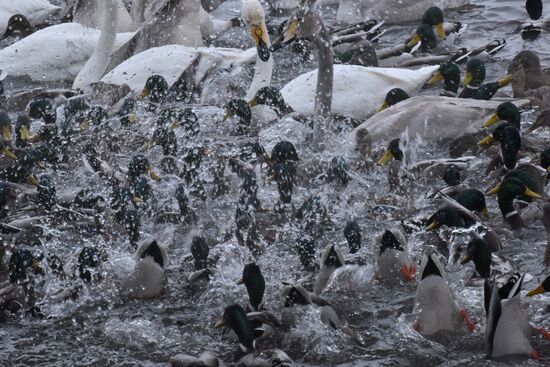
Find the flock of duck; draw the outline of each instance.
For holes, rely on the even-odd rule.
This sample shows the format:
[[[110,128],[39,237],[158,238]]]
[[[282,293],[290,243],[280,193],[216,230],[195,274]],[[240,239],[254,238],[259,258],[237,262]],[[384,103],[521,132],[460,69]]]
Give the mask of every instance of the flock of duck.
[[[131,266],[116,281],[123,299],[152,299],[166,292],[169,266],[185,270],[184,282],[199,292],[226,285],[214,282],[238,257],[248,301],[228,303],[215,326],[231,329],[240,348],[234,363],[243,366],[286,366],[294,363],[286,353],[267,342],[270,333],[288,333],[299,324],[299,309],[315,308],[324,327],[341,330],[363,348],[345,313],[331,302],[329,290],[353,288],[353,282],[369,268],[375,269],[367,281],[384,285],[385,292],[415,284],[412,331],[432,340],[442,333],[483,332],[474,320],[485,324],[485,352],[490,359],[520,355],[540,359],[531,339],[537,333],[550,340],[547,330],[531,325],[521,305],[522,285],[534,277],[520,270],[502,254],[504,236],[521,236],[523,228],[545,228],[548,240],[545,254],[538,255],[546,267],[550,265],[550,205],[546,188],[550,166],[550,148],[545,141],[544,129],[550,127],[550,69],[543,68],[536,51],[519,51],[498,81],[486,81],[487,66],[506,45],[506,40],[491,41],[468,50],[448,46],[466,30],[466,23],[445,23],[444,10],[465,5],[468,1],[357,0],[323,1],[268,0],[274,21],[268,24],[259,0],[243,0],[240,19],[220,20],[208,13],[220,3],[194,0],[133,1],[128,11],[122,0],[77,0],[58,8],[45,0],[0,1],[0,33],[5,29],[0,56],[0,127],[2,134],[0,149],[0,304],[3,323],[18,317],[48,318],[43,301],[47,280],[68,283],[52,298],[59,303],[75,300],[116,273],[108,267],[114,253],[135,251]],[[447,267],[472,262],[475,274],[460,287],[483,287],[484,320],[476,320],[459,304],[446,273]],[[315,58],[319,68],[294,77],[279,90],[273,86],[275,58],[280,57]],[[265,304],[266,281],[261,265],[276,252],[284,264],[279,280],[281,305]],[[531,19],[516,30],[527,43],[549,30],[542,18],[542,1],[526,1],[525,8]],[[245,25],[255,46],[249,49],[214,47],[213,42],[224,33]],[[207,348],[198,356],[181,353],[169,360],[173,366],[223,366],[216,352]],[[389,24],[419,23],[412,35],[388,49],[377,47]],[[418,161],[416,150],[429,145],[436,151],[447,151],[449,158]],[[369,216],[384,216],[385,228],[376,227],[371,246],[365,246]],[[318,9],[337,4],[337,27],[327,27]],[[442,204],[430,217],[411,216],[426,200]],[[502,221],[489,212],[487,195],[496,195]],[[525,295],[531,297],[550,290],[550,276]],[[436,187],[420,199],[411,193],[413,185]],[[373,184],[384,186],[388,197],[378,198],[367,193]],[[427,237],[414,252],[408,247],[417,233]],[[483,183],[472,178],[482,163],[486,166]],[[235,214],[228,219],[218,210],[221,202]],[[186,248],[184,259],[170,256],[174,248]],[[30,89],[17,88],[21,80],[37,86]],[[378,182],[375,176],[383,171],[385,179]],[[536,116],[531,124],[522,115]],[[406,217],[400,206],[411,209]]]

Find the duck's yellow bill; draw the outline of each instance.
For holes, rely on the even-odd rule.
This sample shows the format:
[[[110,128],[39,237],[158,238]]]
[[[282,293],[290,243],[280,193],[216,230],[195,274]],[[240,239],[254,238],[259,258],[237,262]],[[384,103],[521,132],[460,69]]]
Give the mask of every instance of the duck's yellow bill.
[[[444,76],[438,71],[428,80],[427,85],[428,85],[432,86],[441,81],[444,80]]]
[[[440,24],[437,24],[435,28],[436,28],[436,32],[441,39],[445,40],[446,38],[446,34],[445,32],[443,23],[438,23]]]
[[[252,107],[256,106],[258,104],[257,101],[256,97],[255,97],[247,103],[250,105],[248,106]]]
[[[132,202],[137,205],[138,204],[142,203],[144,201],[139,197],[135,196],[132,198]]]
[[[550,173],[550,166],[546,168],[546,171]]]
[[[393,158],[393,154],[390,150],[386,150],[385,154],[378,160],[377,164],[383,165],[386,164]]]
[[[40,185],[38,180],[37,179],[37,178],[32,175],[30,175],[26,177],[26,182],[31,185],[35,186],[39,186]]]
[[[134,112],[127,114],[128,120],[132,123],[133,123],[137,122],[138,118],[136,113]]]
[[[148,166],[148,171],[150,178],[156,181],[160,180],[160,178],[156,172],[155,172],[151,166]]]
[[[489,212],[487,207],[484,207],[482,211],[483,216],[487,218],[489,217]]]
[[[462,82],[462,87],[465,87],[469,85],[473,78],[473,77],[472,73],[468,72],[467,72]]]
[[[1,150],[2,153],[6,156],[14,160],[17,160],[17,156],[8,149],[7,147],[3,147]]]
[[[223,319],[218,321],[217,321],[215,325],[214,324],[214,328],[220,328],[224,326],[225,324]]]
[[[32,136],[27,139],[31,142],[40,142],[42,139],[40,135],[38,134],[33,136]]]
[[[11,131],[9,127],[3,127],[2,130],[2,134],[4,141],[8,141],[11,140]]]
[[[490,189],[487,193],[489,195],[493,195],[499,192],[500,188],[500,184],[501,183],[497,184],[494,188]]]
[[[505,76],[501,78],[497,81],[499,85],[499,87],[503,87],[506,86],[511,83],[513,79],[512,75],[505,75]]]
[[[142,91],[138,96],[139,99],[142,99],[148,96],[149,96],[150,92],[148,88],[145,87]]]
[[[465,254],[461,259],[461,264],[463,265],[467,263],[471,260],[470,256],[467,254]]]
[[[287,27],[283,34],[283,43],[286,44],[290,42],[296,37],[297,33],[298,25],[298,21],[294,19]]]
[[[29,140],[30,135],[29,132],[28,128],[26,126],[22,126],[20,130],[20,136],[21,140],[25,141]]]
[[[536,288],[528,292],[527,295],[528,296],[530,297],[535,295],[545,293],[545,290],[543,286],[541,285]]]
[[[526,187],[524,191],[523,195],[526,196],[533,198],[539,199],[543,198],[539,194],[533,191]]]
[[[238,285],[243,284],[244,284],[244,279],[242,278],[238,280],[237,283]]]
[[[495,111],[485,122],[484,121],[483,128],[486,128],[494,124],[500,120],[500,119]]]
[[[420,35],[416,34],[412,37],[412,39],[405,45],[410,48],[413,47],[421,41]]]
[[[178,121],[173,121],[171,125],[170,125],[172,129],[178,128],[180,125]]]
[[[385,99],[384,101],[380,107],[376,110],[376,113],[378,113],[384,110],[389,107],[389,105],[387,101]]]
[[[431,231],[436,229],[440,226],[436,223],[435,219],[427,228],[426,226],[426,231]]]
[[[488,136],[481,140],[477,143],[479,146],[490,145],[497,140],[491,135],[488,135]]]
[[[80,123],[79,127],[81,131],[82,131],[86,130],[89,126],[89,121],[90,120],[86,119]]]

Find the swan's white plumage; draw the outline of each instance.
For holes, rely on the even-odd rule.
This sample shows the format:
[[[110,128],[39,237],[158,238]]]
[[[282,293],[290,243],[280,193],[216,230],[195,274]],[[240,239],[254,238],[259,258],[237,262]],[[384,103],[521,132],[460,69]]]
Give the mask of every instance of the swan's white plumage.
[[[99,81],[106,70],[116,39],[116,32],[118,17],[117,6],[117,2],[113,0],[97,0],[100,5],[98,9],[101,13],[101,21],[103,22],[99,38],[96,46],[89,60],[80,71],[73,83],[73,89],[79,88],[83,90],[88,90],[92,83]]]
[[[99,30],[86,27],[76,23],[68,23],[53,26],[40,30],[0,51],[0,69],[4,71],[11,76],[22,76],[27,75],[36,81],[53,81],[66,80],[73,81],[76,76],[90,57],[97,43],[100,34]],[[121,33],[117,35],[114,47],[119,47],[130,39],[134,33]]]
[[[7,27],[10,17],[16,14],[21,14],[25,16],[31,25],[35,26],[42,23],[51,15],[59,11],[60,7],[52,5],[46,0],[0,0],[0,34],[4,33]]]
[[[119,85],[128,84],[132,90],[137,91],[142,89],[148,77],[154,74],[163,76],[170,86],[177,81],[182,73],[197,60],[198,64],[194,77],[196,85],[200,83],[208,73],[215,69],[227,67],[234,63],[252,62],[257,53],[254,48],[243,50],[227,48],[210,48],[202,47],[196,48],[177,45],[169,45],[150,49],[136,55],[122,63],[102,78],[102,82]]]
[[[332,104],[332,113],[349,116],[358,119],[365,119],[372,115],[382,103],[387,92],[394,88],[401,88],[411,95],[428,81],[439,66],[429,66],[414,70],[410,69],[365,67],[353,65],[334,65],[334,78]],[[297,112],[313,115],[318,71],[314,70],[297,77],[284,86],[281,92],[286,102]]]
[[[100,6],[96,6],[101,2],[98,0],[78,0],[79,4],[76,12],[73,17],[73,22],[79,23],[90,28],[101,28],[102,24],[101,20],[102,18]],[[130,14],[127,10],[122,0],[116,0],[115,8],[118,20],[116,28],[116,33],[125,32],[131,32],[136,30],[137,28]]]
[[[410,137],[414,138],[418,135],[425,139],[432,140],[439,140],[447,138],[455,138],[466,132],[473,132],[481,129],[483,118],[494,112],[502,101],[493,100],[489,101],[432,96],[416,96],[401,102],[371,117],[351,132],[347,140],[352,148],[358,130],[365,128],[369,131],[373,141],[385,141],[401,136],[405,133]],[[526,100],[518,100],[513,103],[519,106],[530,103]]]
[[[368,19],[384,20],[387,23],[393,24],[407,22],[413,22],[421,20],[424,13],[430,6],[438,6],[443,10],[455,8],[469,3],[469,0],[382,0],[340,0],[339,7],[337,13],[337,20],[349,23],[359,22]]]

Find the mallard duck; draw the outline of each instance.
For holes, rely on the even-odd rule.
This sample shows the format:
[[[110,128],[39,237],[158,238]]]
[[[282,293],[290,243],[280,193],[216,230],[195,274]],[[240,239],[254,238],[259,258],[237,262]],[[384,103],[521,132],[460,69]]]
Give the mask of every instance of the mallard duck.
[[[491,282],[487,279],[485,283],[485,308],[487,316],[485,335],[486,351],[488,356],[492,358],[499,358],[516,355],[532,356],[535,360],[539,358],[539,353],[531,346],[531,338],[534,333],[539,333],[548,339],[548,332],[542,328],[538,329],[532,326],[523,312],[520,302],[520,293],[524,276],[516,273],[514,276],[511,276],[507,283],[498,289],[496,282]]]
[[[148,174],[153,180],[158,181],[160,178],[153,169],[147,158],[144,156],[139,154],[133,156],[128,165],[127,177],[130,184],[138,177],[143,174]]]
[[[124,287],[130,297],[137,298],[154,298],[161,294],[165,281],[165,270],[168,264],[168,256],[166,248],[158,244],[156,239],[142,241],[136,253],[136,262],[135,267],[126,282]]]
[[[545,293],[550,291],[550,276],[549,276],[544,279],[544,280],[539,286],[533,289],[526,294],[529,297],[536,296],[534,295]]]
[[[534,198],[541,198],[541,196],[527,187],[520,179],[513,177],[507,177],[498,186],[493,189],[491,193],[496,192],[498,195],[498,204],[505,222],[510,225],[513,230],[517,230],[523,227],[524,223],[520,214],[514,206],[514,199],[523,196]]]
[[[77,262],[77,274],[79,278],[89,283],[93,281],[97,281],[102,279],[101,269],[103,262],[107,260],[107,253],[104,251],[102,251],[97,248],[89,246],[84,246],[79,254]]]
[[[134,207],[135,204],[139,204],[141,200],[133,195],[131,191],[126,187],[116,187],[113,191],[111,199],[111,208],[114,212],[114,220],[119,224],[123,226],[129,237],[130,243],[135,246],[140,237],[139,231],[140,223],[140,219],[139,212]]]
[[[260,268],[256,263],[251,263],[244,266],[242,278],[237,284],[245,284],[249,298],[249,302],[247,306],[247,312],[260,311],[263,307],[262,303],[265,290],[265,281]]]
[[[492,278],[501,283],[504,276],[507,280],[510,274],[515,272],[516,270],[515,266],[507,259],[502,255],[497,253],[491,252],[483,239],[479,238],[475,238],[468,242],[465,252],[459,262],[464,265],[470,262],[474,262],[475,270],[468,284],[470,285],[481,286],[478,280],[482,280]]]
[[[244,352],[252,352],[255,348],[255,338],[254,331],[245,311],[239,304],[233,304],[225,308],[222,319],[217,322],[214,327],[216,328],[225,327],[231,329],[237,336],[240,344],[239,345]]]
[[[138,97],[138,99],[143,99],[147,98],[153,105],[161,104],[166,96],[169,87],[167,81],[163,76],[159,75],[150,75],[146,81],[141,92]]]
[[[199,279],[209,279],[211,272],[208,266],[209,248],[204,238],[200,236],[194,236],[191,242],[191,246],[190,248],[194,263],[193,270],[188,277],[189,282],[194,282]]]
[[[380,112],[387,108],[392,106],[400,102],[409,98],[411,98],[409,96],[403,89],[399,88],[396,88],[392,89],[387,93],[385,98],[382,104],[378,109],[377,112]]]
[[[411,264],[409,257],[407,241],[401,231],[396,228],[389,228],[384,230],[381,236],[377,236],[375,242],[376,254],[375,258],[376,264],[376,269],[375,278],[383,282],[391,283],[401,278],[408,282],[413,281],[416,271],[416,266]]]
[[[356,220],[352,220],[347,222],[343,230],[343,234],[345,238],[348,245],[349,254],[353,256],[357,256],[362,247],[362,231],[359,225]],[[356,258],[352,260],[355,262],[364,263],[364,260]],[[346,257],[346,263],[350,263],[350,259]]]
[[[548,172],[550,172],[550,147],[548,147],[541,152],[540,157],[540,166],[545,170]]]
[[[523,78],[513,83],[512,86],[515,98],[521,98],[527,96],[529,91],[533,91],[543,87],[550,86],[550,71],[547,69],[542,70],[539,56],[534,52],[529,50],[525,50],[518,53],[511,62],[508,68],[508,73],[513,74],[521,68]]]
[[[340,267],[345,265],[345,260],[342,254],[340,247],[337,245],[327,245],[321,253],[320,262],[320,269],[315,281],[314,288],[314,294],[320,295],[326,286],[332,275],[336,269]]]
[[[252,112],[248,102],[243,99],[236,99],[230,101],[224,105],[224,115],[222,121],[223,122],[232,117],[236,116],[238,120],[236,124],[235,133],[239,135],[249,135],[252,123]]]
[[[478,189],[469,188],[463,190],[455,196],[455,200],[461,205],[467,209],[479,215],[482,214],[485,216],[488,216],[488,210],[486,204],[485,195]]]
[[[295,307],[300,306],[307,306],[313,304],[321,307],[320,318],[323,323],[336,329],[340,326],[340,321],[335,311],[329,303],[315,293],[309,292],[301,284],[290,284],[284,283],[284,286],[281,291],[281,298],[283,299],[284,305],[281,318],[283,327],[286,330],[295,326],[297,321],[296,318]]]
[[[471,58],[468,62],[465,76],[462,82],[463,89],[459,95],[459,98],[470,98],[482,100],[490,100],[499,89],[506,86],[511,83],[513,79],[511,75],[507,75],[501,78],[496,82],[483,84],[485,79],[486,71],[485,63],[481,60],[477,58]]]
[[[255,115],[254,107],[263,105],[268,106],[274,110],[277,113],[278,117],[294,112],[294,111],[285,101],[280,91],[272,86],[266,86],[259,89],[258,90],[253,98],[249,102],[249,104],[252,108],[252,114]]]
[[[496,112],[494,113],[484,122],[483,127],[486,128],[492,125],[501,120],[503,120],[512,125],[519,131],[521,127],[520,125],[521,119],[520,112],[516,105],[510,102],[504,102],[498,106]]]
[[[488,136],[478,142],[478,145],[482,146],[487,146],[498,140],[500,144],[500,151],[502,160],[506,168],[511,170],[516,166],[518,158],[518,154],[521,147],[521,140],[520,133],[516,127],[508,122],[500,125]]]
[[[436,73],[432,77],[426,84],[430,86],[437,84],[439,81],[444,80],[443,87],[440,93],[441,96],[456,97],[458,89],[460,82],[460,71],[458,65],[451,61],[443,62],[439,67]]]
[[[417,320],[414,324],[414,328],[424,336],[431,336],[441,331],[447,331],[456,332],[460,327],[463,321],[466,325],[469,332],[474,332],[475,326],[466,311],[458,307],[446,279],[442,264],[434,253],[423,255],[420,265],[419,278],[413,311],[417,316]]]

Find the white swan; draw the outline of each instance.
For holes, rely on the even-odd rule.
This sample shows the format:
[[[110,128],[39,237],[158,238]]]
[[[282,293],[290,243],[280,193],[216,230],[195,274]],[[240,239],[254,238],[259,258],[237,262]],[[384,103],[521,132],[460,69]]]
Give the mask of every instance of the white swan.
[[[60,11],[62,9],[58,6],[51,5],[47,0],[0,0],[0,34],[3,34],[7,28],[8,22],[11,16],[18,14],[25,16],[31,25],[34,26],[41,24],[50,16]]]
[[[392,68],[377,68],[352,65],[333,65],[333,57],[330,37],[319,16],[310,10],[312,0],[309,0],[309,6],[307,4],[290,18],[287,26],[283,33],[282,43],[287,44],[298,38],[311,39],[317,50],[319,65],[318,69],[301,75],[291,81],[282,88],[281,92],[286,102],[297,112],[312,114],[316,117],[328,117],[331,112],[352,117],[358,119],[363,119],[371,116],[384,99],[386,93],[392,88],[400,88],[409,93],[414,92],[426,83],[439,66],[429,66],[416,70]],[[279,47],[277,42],[273,48]]]
[[[171,86],[176,81],[190,66],[195,68],[193,75],[195,84],[199,85],[213,70],[227,67],[233,65],[251,62],[256,58],[256,69],[253,81],[247,94],[253,96],[258,89],[270,84],[273,64],[273,59],[268,50],[269,46],[269,39],[266,28],[263,10],[258,0],[246,0],[242,8],[242,16],[249,25],[258,50],[253,48],[246,50],[227,48],[187,47],[179,45],[170,45],[148,49],[130,58],[105,75],[101,80],[102,82],[119,85],[128,84],[132,90],[137,91],[142,89],[148,77],[154,74],[162,75]],[[199,8],[193,10],[196,17]],[[270,57],[265,61],[261,60],[267,56]]]
[[[76,0],[74,5],[73,14],[73,22],[74,22],[93,28],[99,29],[102,25],[101,2],[97,0]],[[116,0],[116,4],[114,8],[116,11],[118,20],[116,30],[117,33],[135,31],[137,28],[130,14],[127,10],[122,0]]]
[[[53,26],[40,30],[0,51],[0,69],[12,76],[28,76],[36,81],[73,81],[90,57],[97,43],[100,34],[99,30],[86,27],[76,23],[67,23]],[[118,33],[113,47],[118,48],[132,37],[134,33]]]
[[[108,65],[110,55],[116,40],[116,30],[119,12],[116,11],[117,7],[117,0],[98,0],[99,6],[97,10],[101,13],[100,17],[103,21],[101,32],[96,46],[89,60],[80,71],[73,83],[73,89],[79,88],[83,90],[88,90],[92,84],[100,80]]]
[[[502,101],[485,101],[469,99],[461,99],[437,96],[416,96],[400,102],[371,117],[351,132],[347,140],[351,150],[358,130],[367,128],[373,142],[386,141],[400,137],[404,134],[411,138],[419,136],[426,140],[435,141],[451,138],[455,138],[465,133],[479,131],[482,127],[483,119],[493,113]],[[529,100],[517,100],[513,103],[520,106],[528,104]]]
[[[455,8],[468,4],[470,0],[382,0],[340,0],[337,15],[337,20],[342,22],[353,23],[359,22],[368,19],[384,20],[386,23],[393,24],[405,22],[412,22],[421,20],[425,11],[432,6],[438,6],[443,10]]]
[[[125,290],[131,296],[135,298],[150,298],[157,297],[162,291],[165,279],[165,270],[168,263],[168,257],[166,249],[155,240],[146,240],[141,244],[136,253],[136,264],[132,273],[125,284]]]

